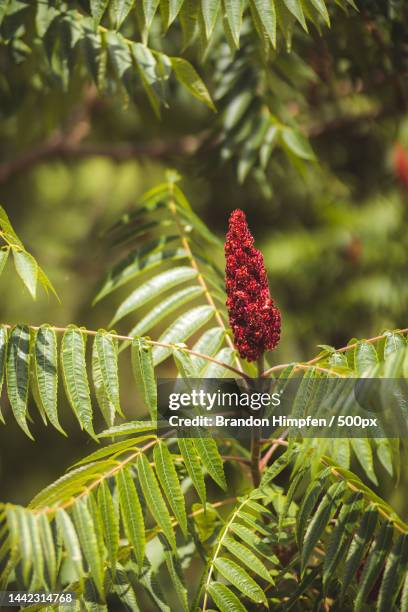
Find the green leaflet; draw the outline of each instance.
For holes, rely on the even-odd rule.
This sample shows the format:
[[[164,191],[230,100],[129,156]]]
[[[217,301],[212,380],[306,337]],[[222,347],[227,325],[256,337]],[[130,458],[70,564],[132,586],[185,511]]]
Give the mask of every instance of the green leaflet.
[[[370,593],[383,566],[384,561],[391,543],[393,534],[393,526],[389,523],[384,523],[375,541],[372,546],[366,559],[360,580],[357,595],[354,601],[354,608],[355,612],[360,612],[367,597]]]
[[[124,570],[122,566],[118,564],[118,567],[115,574],[113,584],[113,589],[116,594],[125,607],[132,612],[140,612],[140,608],[138,605],[135,594],[134,589],[130,586],[128,574]]]
[[[83,573],[82,554],[78,538],[73,524],[67,512],[62,509],[58,509],[55,516],[58,529],[61,535],[61,537],[76,573],[77,579],[82,582]]]
[[[392,477],[394,472],[393,461],[393,448],[391,442],[386,438],[379,438],[374,440],[375,442],[377,456],[379,460],[390,476]]]
[[[157,392],[155,376],[154,372],[153,353],[151,345],[147,344],[142,338],[135,338],[132,342],[131,351],[132,369],[134,377],[138,387],[141,391],[144,402],[149,411],[152,421],[157,421]]]
[[[96,492],[92,491],[90,495],[88,495],[85,501],[92,520],[95,532],[98,547],[98,551],[101,559],[105,562],[106,555],[106,551],[104,543],[104,530],[102,518],[99,506],[97,502]]]
[[[26,516],[28,523],[32,548],[32,559],[34,575],[33,578],[33,583],[37,585],[41,588],[45,584],[44,573],[44,559],[43,548],[41,542],[39,530],[39,521],[40,517],[30,512],[26,512]]]
[[[103,560],[100,553],[97,536],[95,530],[93,519],[87,507],[86,501],[81,500],[77,500],[73,506],[73,517],[80,544],[94,583],[101,598],[104,599],[104,573]]]
[[[99,358],[96,347],[96,343],[94,341],[92,351],[92,376],[97,402],[105,421],[110,428],[114,426],[115,415],[116,411],[115,406],[106,393],[106,387],[104,382],[99,360]]]
[[[288,128],[280,129],[280,140],[283,147],[298,158],[308,161],[315,161],[316,157],[307,139],[301,132]]]
[[[160,0],[143,0],[143,10],[145,18],[145,22],[148,30],[149,30],[153,20],[153,19],[159,5]]]
[[[330,27],[330,17],[325,4],[324,0],[310,0],[311,3],[320,14],[323,18],[326,24],[326,25]]]
[[[38,493],[30,503],[29,507],[36,509],[42,508],[62,503],[69,500],[83,491],[82,487],[99,476],[104,471],[108,471],[118,464],[111,459],[106,459],[108,460],[95,462],[81,466],[68,472]]]
[[[65,435],[67,435],[59,423],[57,407],[58,385],[58,367],[57,344],[57,339],[55,331],[49,325],[43,325],[35,332],[34,363],[35,380],[37,384],[38,396],[42,408],[46,414],[49,420],[56,429]]]
[[[247,612],[247,610],[238,598],[225,584],[218,582],[213,582],[208,586],[208,591],[211,596],[216,604],[222,612]]]
[[[134,550],[140,570],[143,565],[145,550],[145,530],[142,510],[136,488],[130,473],[129,469],[126,467],[119,471],[116,477],[116,481],[118,486],[121,513],[124,527],[125,534]]]
[[[167,28],[171,25],[178,15],[181,8],[183,4],[184,0],[168,0],[169,9],[168,10],[168,17],[167,22],[165,25],[166,29]]]
[[[29,292],[34,300],[36,297],[36,293],[38,277],[38,265],[35,259],[28,253],[24,251],[20,251],[13,249],[13,254],[15,266],[17,273],[20,277]]]
[[[225,337],[225,330],[220,327],[214,327],[204,332],[193,347],[194,351],[210,356],[214,356],[221,347]],[[202,358],[192,355],[191,358],[196,370],[200,373],[210,362]]]
[[[269,0],[250,0],[252,8],[257,14],[260,21],[266,32],[271,43],[274,48],[276,47],[276,26],[277,22],[274,2],[272,2]]]
[[[136,448],[137,444],[150,436],[142,436],[139,438],[128,438],[124,440],[110,444],[86,456],[71,466],[76,467],[96,461],[102,459],[106,457],[110,457],[118,455],[126,451],[131,449]]]
[[[170,515],[162,495],[154,472],[145,455],[141,454],[137,461],[137,468],[141,487],[148,507],[156,522],[162,530],[173,550],[176,551],[176,542]]]
[[[214,565],[221,575],[225,578],[242,593],[254,602],[267,605],[267,599],[262,589],[248,574],[243,568],[234,562],[224,557],[220,557],[215,560]]]
[[[355,355],[354,359],[357,372],[358,376],[362,374],[366,371],[378,364],[378,358],[377,353],[374,346],[370,343],[364,342],[359,342],[355,350]]]
[[[208,362],[208,366],[204,368],[203,374],[205,378],[218,378],[227,377],[230,375],[229,371],[224,366],[217,363],[212,362]],[[228,365],[233,365],[236,355],[236,353],[234,349],[227,347],[225,347],[218,352],[215,356],[217,360]]]
[[[39,534],[45,562],[45,568],[47,576],[47,584],[51,589],[55,588],[57,577],[57,564],[54,540],[50,524],[47,517],[44,513],[38,514],[38,522]]]
[[[373,457],[372,452],[372,448],[369,440],[365,438],[350,438],[350,443],[353,450],[356,455],[358,460],[365,472],[367,476],[374,484],[378,484],[378,482],[374,469]]]
[[[0,328],[0,398],[1,394],[3,385],[5,368],[7,352],[8,332],[7,328],[3,324]],[[1,405],[0,407],[0,422],[5,423],[1,412]]]
[[[112,574],[115,574],[119,543],[119,517],[115,509],[112,497],[107,483],[104,479],[98,489],[98,504],[100,511],[104,529],[103,532]]]
[[[181,348],[175,348],[172,352],[173,358],[179,374],[183,378],[198,378],[199,375],[195,368],[191,357],[189,353],[187,353]]]
[[[271,554],[269,546],[264,544],[259,536],[251,529],[240,523],[235,522],[230,525],[230,530],[255,551],[257,554],[262,556],[277,565],[279,565],[279,560],[275,555]]]
[[[341,602],[363,558],[366,547],[374,532],[377,524],[378,514],[374,508],[368,508],[363,515],[360,526],[357,532],[354,536],[348,551],[345,563],[345,567],[342,578],[342,586],[340,596],[340,600]]]
[[[223,6],[226,16],[227,20],[234,43],[235,47],[238,48],[239,44],[240,33],[242,25],[242,18],[244,6],[244,2],[241,0],[223,0]]]
[[[326,528],[331,517],[334,513],[342,498],[347,484],[342,480],[341,482],[335,482],[327,491],[312,518],[306,531],[302,545],[301,560],[303,573],[305,569],[311,554],[320,537]]]
[[[303,11],[301,0],[283,0],[283,1],[287,8],[293,15],[298,21],[307,32],[307,27]]]
[[[164,236],[162,238],[150,243],[127,256],[126,259],[115,266],[104,285],[96,297],[94,303],[99,301],[121,286],[140,275],[141,273],[146,272],[168,261],[174,261],[188,257],[186,251],[181,248],[165,249],[167,243],[175,238]]]
[[[160,107],[165,98],[163,90],[163,84],[159,75],[158,64],[156,57],[148,47],[140,43],[133,43],[131,49],[142,83],[156,116],[160,117]]]
[[[378,599],[377,608],[378,612],[388,612],[394,604],[398,596],[405,576],[408,568],[408,534],[402,534],[398,538],[387,559]]]
[[[118,371],[118,354],[117,341],[109,334],[103,330],[99,330],[94,341],[92,361],[95,388],[98,401],[100,407],[108,426],[113,426],[114,420],[115,412],[122,414],[120,406],[119,380]]]
[[[310,483],[303,496],[303,500],[298,512],[296,530],[296,538],[299,548],[302,546],[303,536],[306,526],[307,521],[314,508],[318,498],[322,490],[330,476],[331,472],[331,468],[326,468]]]
[[[208,322],[214,315],[215,311],[212,306],[207,305],[194,308],[181,315],[171,324],[159,338],[159,342],[170,344],[184,342]],[[155,365],[159,364],[167,358],[171,353],[171,348],[157,347],[153,348],[153,360]]]
[[[187,48],[193,40],[196,32],[197,21],[199,4],[196,0],[184,0],[182,7],[179,14],[179,18],[182,30],[183,38],[183,48]]]
[[[387,332],[384,345],[384,360],[387,360],[393,353],[398,351],[399,349],[406,348],[406,340],[401,334],[397,333]]]
[[[177,554],[174,554],[163,537],[159,534],[159,538],[163,546],[164,557],[171,580],[172,587],[175,591],[181,604],[183,612],[189,612],[188,597],[188,592],[185,583],[181,564]]]
[[[136,289],[124,300],[117,310],[109,326],[113,326],[116,322],[157,297],[166,291],[184,282],[191,280],[197,276],[197,271],[191,267],[181,266],[180,267],[172,268],[151,278]]]
[[[229,536],[225,536],[223,539],[223,546],[231,553],[240,560],[242,564],[246,565],[249,569],[259,575],[260,577],[269,582],[273,582],[270,574],[263,562],[247,547]]]
[[[218,451],[217,445],[214,439],[210,437],[200,437],[202,436],[193,438],[196,450],[199,457],[203,464],[214,481],[225,491],[227,487],[227,483],[226,483],[222,459]]]
[[[69,402],[82,428],[86,430],[92,437],[96,438],[92,423],[93,413],[86,367],[85,350],[85,340],[84,336],[76,326],[69,326],[63,335],[61,351],[61,362],[64,385]]]
[[[1,249],[0,252],[0,276],[3,271],[7,261],[9,254],[9,248],[5,249]]]
[[[331,579],[334,575],[337,567],[346,553],[349,542],[359,518],[360,514],[363,509],[363,498],[361,493],[354,493],[345,501],[338,518],[336,527],[333,530],[328,543],[326,555],[324,560],[323,577],[323,582],[325,586],[329,584]]]
[[[157,426],[157,422],[147,421],[129,421],[129,422],[118,425],[103,431],[97,436],[102,438],[109,437],[115,437],[138,433],[142,433],[146,431],[152,430],[156,430]]]
[[[206,105],[215,112],[216,109],[207,88],[195,69],[187,60],[179,57],[171,57],[170,59],[172,68],[178,81],[195,97]]]
[[[177,519],[184,534],[187,535],[187,521],[184,496],[174,463],[174,456],[171,454],[166,445],[160,442],[154,446],[154,457],[156,472],[163,490],[172,509],[174,514]]]
[[[204,293],[204,289],[200,286],[190,286],[170,295],[156,306],[142,318],[134,328],[130,331],[128,335],[133,337],[134,336],[143,335],[150,331],[150,330],[164,318],[185,304]]]
[[[401,612],[407,612],[408,610],[408,573],[405,578],[401,595]]]
[[[11,243],[12,245],[16,245],[23,249],[24,247],[21,241],[18,237],[13,228],[9,218],[4,208],[0,205],[0,229],[5,233],[5,237],[7,241]]]
[[[111,5],[111,11],[114,21],[116,29],[119,29],[131,10],[135,0],[115,0]]]
[[[185,464],[185,466],[192,480],[194,486],[203,505],[206,503],[206,493],[204,477],[202,470],[201,464],[193,439],[178,437],[178,445]]]
[[[20,552],[22,560],[22,569],[23,577],[26,583],[28,582],[29,573],[31,568],[33,559],[32,548],[32,541],[30,531],[30,527],[28,518],[29,514],[22,506],[15,506],[13,507],[9,507],[7,511],[7,518],[12,544],[12,548],[17,548]]]
[[[27,425],[27,407],[29,384],[30,358],[30,332],[28,326],[21,326],[17,325],[12,329],[8,344],[6,368],[7,390],[10,403],[12,410],[17,422],[27,436],[33,439]]]
[[[102,18],[106,8],[109,2],[109,0],[90,0],[91,12],[94,19],[95,24],[98,25]]]
[[[210,38],[215,26],[220,7],[221,0],[201,0],[201,7],[202,15],[205,27],[205,33],[207,38]]]

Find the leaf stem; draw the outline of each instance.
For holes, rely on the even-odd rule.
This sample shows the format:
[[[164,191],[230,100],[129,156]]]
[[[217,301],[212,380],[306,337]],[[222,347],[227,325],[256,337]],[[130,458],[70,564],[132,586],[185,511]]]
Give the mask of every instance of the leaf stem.
[[[241,370],[216,358],[210,356],[188,348],[173,344],[156,341],[143,337],[143,341],[149,345],[172,349],[176,348],[181,351],[183,351],[191,355],[217,364],[233,372],[242,378],[246,379],[250,378]],[[134,337],[121,335],[107,331],[106,334],[113,338],[120,340],[129,341],[134,340]],[[78,329],[83,333],[90,336],[96,336],[98,332],[94,330],[90,330],[82,327]],[[50,325],[50,328],[56,332],[63,333],[67,331],[69,327],[59,327]],[[40,329],[40,327],[30,325],[28,329],[36,330]],[[11,329],[13,326],[9,324],[4,324],[4,328]]]

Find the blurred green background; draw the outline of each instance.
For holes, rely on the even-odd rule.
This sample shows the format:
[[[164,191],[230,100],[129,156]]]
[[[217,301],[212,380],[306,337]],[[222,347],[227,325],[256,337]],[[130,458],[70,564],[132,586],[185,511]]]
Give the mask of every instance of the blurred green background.
[[[1,48],[0,173],[1,201],[23,241],[49,275],[61,298],[61,304],[40,294],[35,304],[9,267],[1,278],[0,321],[10,323],[66,325],[73,322],[94,329],[107,326],[119,298],[106,299],[93,308],[91,302],[115,258],[102,234],[124,211],[130,210],[143,192],[163,180],[166,167],[176,168],[184,177],[181,185],[198,215],[222,238],[226,230],[228,215],[237,206],[245,210],[258,247],[263,250],[273,295],[283,314],[281,347],[271,356],[274,363],[313,357],[319,344],[344,345],[351,337],[366,338],[390,329],[407,326],[408,284],[408,186],[396,164],[396,143],[408,149],[406,9],[401,5],[400,12],[388,13],[391,1],[379,9],[374,3],[364,2],[361,14],[336,12],[331,29],[307,36],[299,31],[294,39],[295,52],[262,63],[254,54],[250,28],[241,50],[220,68],[224,43],[200,65],[195,47],[186,53],[199,69],[214,98],[223,78],[238,68],[249,52],[248,71],[236,79],[237,92],[225,101],[220,95],[217,116],[175,85],[170,92],[170,105],[157,120],[141,88],[130,101],[120,88],[101,95],[77,74],[64,90],[56,81],[39,86],[31,77],[25,61],[16,64],[7,51]],[[7,427],[0,426],[0,498],[22,503],[94,446],[86,436],[79,433],[68,406],[60,414],[70,436],[68,440],[38,423],[31,428],[43,451],[25,437],[9,417]],[[249,88],[258,112],[271,111],[281,121],[297,125],[308,136],[317,161],[293,159],[278,147],[263,170],[254,163],[245,177],[239,163],[248,152],[241,149],[250,135],[244,130],[246,121],[252,126],[251,104],[237,111],[236,98],[244,86]],[[137,399],[128,371],[123,370],[122,396],[129,415],[137,413]],[[175,53],[179,41],[177,29],[163,41],[157,34],[156,45]],[[407,514],[400,490],[388,493],[396,507]],[[253,87],[251,74],[264,79],[264,89]],[[117,327],[125,333],[131,326],[128,320]],[[225,142],[237,145],[229,156]]]

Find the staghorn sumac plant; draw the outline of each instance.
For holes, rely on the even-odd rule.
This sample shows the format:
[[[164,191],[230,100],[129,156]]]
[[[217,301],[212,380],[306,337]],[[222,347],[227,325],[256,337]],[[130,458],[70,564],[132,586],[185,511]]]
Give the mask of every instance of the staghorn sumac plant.
[[[92,330],[70,325],[64,327],[3,324],[0,329],[0,382],[6,381],[2,436],[13,416],[26,434],[30,435],[28,415],[51,423],[60,436],[68,404],[96,447],[93,452],[79,459],[64,475],[42,491],[25,507],[3,501],[0,505],[0,588],[75,592],[78,609],[211,610],[227,611],[313,609],[408,609],[408,526],[372,488],[378,482],[379,464],[396,480],[402,450],[395,440],[384,438],[303,439],[278,429],[270,438],[253,440],[252,447],[233,439],[160,437],[158,430],[156,378],[162,364],[172,361],[181,376],[198,378],[235,377],[249,382],[254,376],[296,378],[311,391],[317,381],[369,375],[374,363],[377,377],[402,377],[407,350],[406,330],[389,331],[369,340],[355,341],[337,350],[327,346],[311,361],[271,365],[269,352],[279,341],[280,313],[271,298],[262,254],[256,250],[242,211],[232,213],[225,249],[227,259],[226,302],[222,244],[193,212],[172,174],[166,182],[147,193],[133,210],[110,229],[106,239],[122,247],[125,256],[113,266],[95,300],[122,295],[110,324],[124,328]],[[120,355],[131,360],[141,416],[137,421],[124,414]],[[33,288],[39,268],[33,265],[25,274],[24,281]],[[58,399],[59,371],[67,400]],[[96,406],[106,424],[101,427],[96,414]],[[91,355],[86,351],[86,342],[92,343]],[[51,603],[38,608],[59,608]]]

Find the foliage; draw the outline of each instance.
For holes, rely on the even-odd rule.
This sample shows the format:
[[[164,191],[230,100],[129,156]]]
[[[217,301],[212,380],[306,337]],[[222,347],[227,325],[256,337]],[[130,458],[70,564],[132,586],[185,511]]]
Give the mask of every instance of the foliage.
[[[222,156],[230,156],[233,142],[238,150],[251,132],[251,138],[243,148],[238,174],[242,181],[260,154],[259,173],[267,166],[273,147],[279,143],[292,161],[300,165],[305,161],[314,160],[314,155],[304,135],[296,126],[283,125],[265,104],[269,87],[265,82],[265,68],[274,63],[278,30],[290,50],[294,26],[298,26],[308,33],[311,26],[319,31],[330,24],[329,10],[337,3],[344,10],[355,6],[353,0],[331,0],[326,4],[324,0],[256,0],[235,2],[220,0],[198,3],[183,0],[174,2],[153,0],[144,2],[95,0],[70,3],[59,1],[52,3],[46,1],[4,0],[0,9],[0,53],[6,68],[0,82],[2,92],[10,101],[12,114],[16,111],[13,101],[16,90],[44,90],[60,88],[65,92],[91,81],[101,93],[119,95],[138,104],[140,86],[144,90],[155,113],[160,116],[162,107],[169,105],[174,80],[211,109],[216,110],[208,89],[192,64],[184,57],[172,55],[155,48],[162,45],[156,42],[160,34],[166,34],[173,23],[181,31],[182,43],[170,46],[184,49],[199,39],[201,61],[211,56],[220,67],[222,75],[215,78],[216,95],[221,101],[221,106],[228,104],[223,128],[225,132]],[[225,56],[232,56],[239,48],[243,37],[243,53],[257,56],[254,65],[254,74],[236,94],[235,90],[250,64],[238,61],[226,78]],[[252,86],[254,80],[259,82],[258,104],[246,89]],[[17,66],[25,70],[22,83],[15,75]],[[293,78],[290,64],[283,69],[288,78]],[[243,118],[251,102],[251,118]]]
[[[57,390],[58,372],[61,368],[66,394],[81,426],[96,440],[115,439],[77,462],[65,475],[39,493],[26,508],[8,503],[0,504],[0,540],[1,587],[16,583],[21,588],[76,591],[85,606],[102,606],[118,597],[130,610],[142,609],[148,596],[154,609],[171,609],[159,588],[164,576],[169,581],[182,609],[250,610],[257,603],[275,609],[314,605],[333,599],[358,611],[375,600],[379,610],[385,610],[391,601],[405,608],[408,555],[407,525],[367,482],[378,483],[373,452],[392,478],[398,478],[402,449],[395,441],[386,439],[330,439],[306,440],[278,438],[265,441],[258,468],[263,473],[259,486],[234,489],[231,468],[235,463],[246,469],[251,462],[246,448],[237,442],[207,438],[162,438],[157,430],[156,368],[172,355],[181,376],[250,376],[252,365],[242,362],[228,343],[217,251],[219,243],[192,210],[171,173],[167,182],[148,193],[137,207],[109,230],[110,241],[125,251],[123,260],[114,266],[98,295],[98,300],[121,287],[132,287],[114,315],[114,324],[155,300],[148,317],[157,309],[161,316],[124,335],[102,330],[96,332],[71,326],[63,329],[47,325],[34,329],[28,326],[2,327],[2,367],[6,372],[8,396],[15,418],[27,434],[27,399],[30,386],[42,417],[59,429]],[[308,385],[323,378],[370,375],[398,378],[406,375],[407,343],[405,332],[387,332],[367,341],[353,341],[340,350],[325,345],[319,355],[308,362],[277,365],[266,368],[264,376],[301,377]],[[121,411],[117,341],[123,350],[129,348],[136,382],[148,413],[147,420],[115,422]],[[94,338],[90,357],[96,399],[109,428],[95,435],[85,344],[88,337]],[[187,311],[179,296],[181,283],[200,288],[197,305]],[[185,573],[196,559],[201,559],[201,580],[195,593],[188,588]],[[352,470],[352,452],[360,463],[362,479]],[[156,341],[143,334],[165,327]],[[276,482],[291,468],[287,488]],[[190,349],[186,344],[193,335],[197,339]],[[279,448],[285,449],[275,459],[272,454]],[[55,337],[63,334],[60,348]]]

